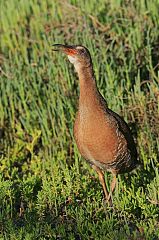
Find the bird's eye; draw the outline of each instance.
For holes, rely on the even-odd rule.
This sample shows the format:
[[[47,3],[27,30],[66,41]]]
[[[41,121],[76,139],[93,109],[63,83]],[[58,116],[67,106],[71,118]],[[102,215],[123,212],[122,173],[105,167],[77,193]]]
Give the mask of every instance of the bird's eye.
[[[84,48],[80,50],[81,54],[84,54],[85,53],[85,49]]]

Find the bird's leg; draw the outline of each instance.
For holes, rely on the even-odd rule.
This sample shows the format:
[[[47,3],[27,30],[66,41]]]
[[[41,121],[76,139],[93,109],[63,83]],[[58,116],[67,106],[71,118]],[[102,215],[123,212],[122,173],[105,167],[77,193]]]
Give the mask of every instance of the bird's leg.
[[[117,179],[116,178],[116,174],[112,173],[113,174],[113,178],[111,183],[109,196],[108,197],[108,201],[110,201],[111,196],[115,189]]]
[[[104,191],[105,199],[109,201],[108,199],[109,195],[106,187],[104,175],[102,171],[101,172],[100,168],[96,167],[98,166],[92,165],[92,168],[98,173],[99,179],[102,185]]]

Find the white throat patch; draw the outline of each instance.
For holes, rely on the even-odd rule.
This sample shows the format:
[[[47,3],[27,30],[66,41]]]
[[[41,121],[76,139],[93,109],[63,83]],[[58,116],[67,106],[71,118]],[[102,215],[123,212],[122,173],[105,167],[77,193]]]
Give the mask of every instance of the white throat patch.
[[[72,56],[68,55],[68,57],[69,61],[73,64],[75,64],[76,60],[76,58]]]
[[[78,71],[79,66],[80,64],[77,59],[78,58],[68,55],[68,58],[70,62],[74,65],[76,71]]]

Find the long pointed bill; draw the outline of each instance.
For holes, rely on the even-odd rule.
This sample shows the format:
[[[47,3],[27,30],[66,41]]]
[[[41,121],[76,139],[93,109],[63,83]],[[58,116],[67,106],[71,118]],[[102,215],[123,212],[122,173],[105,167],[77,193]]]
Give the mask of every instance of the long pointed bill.
[[[53,51],[61,51],[67,54],[68,55],[73,56],[78,53],[78,52],[75,47],[75,46],[68,45],[58,44],[54,44],[53,47]]]

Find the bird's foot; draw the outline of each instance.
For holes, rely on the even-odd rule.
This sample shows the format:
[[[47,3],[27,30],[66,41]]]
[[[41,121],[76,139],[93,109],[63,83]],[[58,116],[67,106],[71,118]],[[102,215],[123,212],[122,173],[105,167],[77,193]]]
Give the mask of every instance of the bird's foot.
[[[113,203],[111,197],[110,199],[106,199],[106,197],[103,201],[103,205],[106,207],[108,207],[112,208],[113,207]]]

